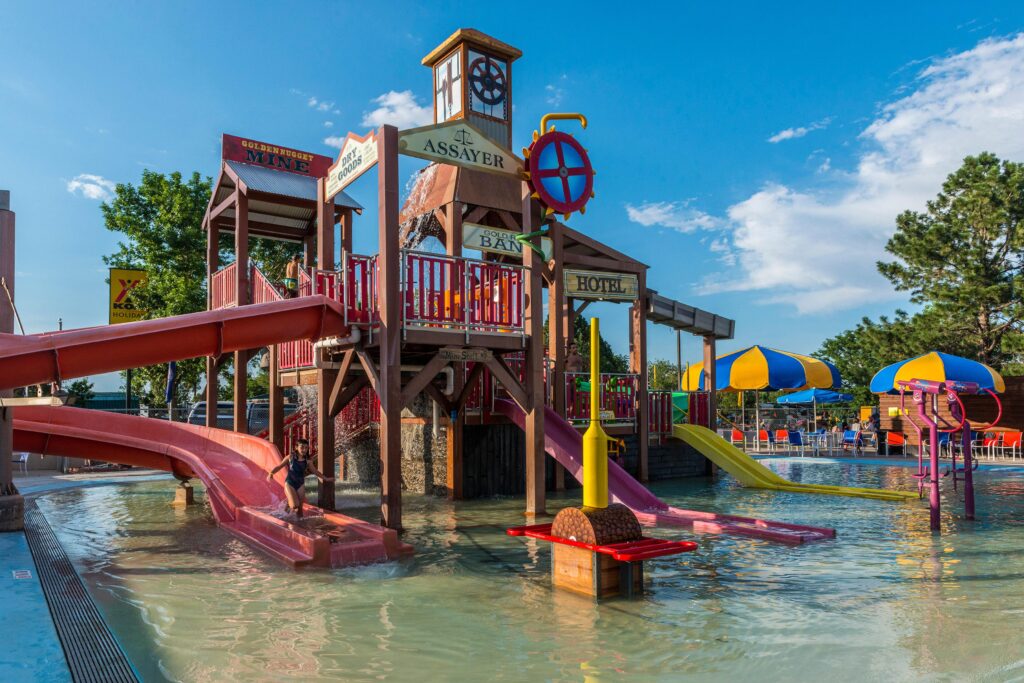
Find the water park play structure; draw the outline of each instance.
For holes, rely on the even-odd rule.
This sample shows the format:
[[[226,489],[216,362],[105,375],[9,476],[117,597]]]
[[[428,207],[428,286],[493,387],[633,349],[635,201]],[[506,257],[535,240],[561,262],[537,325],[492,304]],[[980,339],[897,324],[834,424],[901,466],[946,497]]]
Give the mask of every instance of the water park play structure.
[[[402,524],[402,418],[419,396],[437,404],[445,429],[448,496],[463,498],[465,432],[470,417],[479,425],[515,424],[525,432],[525,511],[530,517],[546,514],[546,451],[556,459],[554,489],[564,487],[564,472],[586,479],[583,440],[575,423],[593,423],[595,404],[607,435],[635,442],[636,479],[614,463],[607,466],[607,493],[642,523],[692,527],[695,531],[746,535],[791,544],[835,537],[835,530],[670,507],[647,491],[649,445],[680,437],[745,482],[781,490],[901,499],[898,493],[793,484],[724,448],[697,428],[673,431],[671,393],[648,390],[646,325],[649,321],[702,337],[705,365],[699,414],[708,428],[716,411],[715,341],[733,337],[734,322],[667,298],[646,287],[647,266],[563,224],[570,214],[584,211],[593,193],[593,169],[583,147],[571,136],[548,125],[550,120],[587,121],[579,114],[547,115],[521,158],[511,153],[511,68],[520,51],[478,31],[459,29],[422,61],[434,74],[435,125],[403,131],[388,125],[362,135],[348,134],[337,159],[224,134],[222,160],[202,224],[208,239],[208,311],[174,318],[20,337],[0,336],[0,388],[11,388],[193,357],[205,357],[207,377],[215,377],[233,353],[234,429],[245,429],[248,360],[266,347],[270,376],[268,442],[193,426],[143,424],[128,416],[99,422],[67,408],[15,408],[14,438],[26,449],[154,466],[204,481],[218,522],[289,564],[336,565],[399,557],[410,550],[396,539]],[[303,428],[312,435],[320,471],[337,472],[335,417],[367,393],[376,398],[381,476],[380,528],[335,513],[335,487],[320,485],[311,528],[275,517],[281,486],[258,479],[259,468],[288,450],[290,436]],[[593,301],[629,303],[630,374],[592,377],[587,389],[567,360],[576,318]],[[284,291],[248,260],[250,236],[301,243],[306,260],[295,289]],[[363,209],[344,189],[375,168],[377,178],[378,254],[353,253],[355,218]],[[315,406],[284,421],[283,389],[290,386],[316,387]],[[415,176],[407,201],[400,207],[399,155],[433,162]],[[217,424],[218,383],[206,383],[207,424]],[[233,262],[221,265],[223,234],[233,233]],[[444,254],[417,249],[429,237],[444,245]],[[827,367],[796,361],[807,372],[832,376]],[[794,355],[767,351],[778,363],[792,365]],[[547,341],[543,332],[545,298],[549,315]],[[466,258],[462,249],[481,251],[482,258]],[[775,374],[762,389],[782,382]]]
[[[922,497],[927,482],[929,493],[930,527],[932,531],[941,531],[940,479],[951,476],[954,491],[958,491],[958,484],[963,482],[963,497],[966,519],[975,520],[975,502],[973,473],[977,466],[973,453],[973,433],[986,431],[997,425],[1002,415],[1002,404],[997,393],[1005,390],[1005,385],[1000,375],[988,366],[978,362],[939,352],[930,353],[901,361],[880,370],[871,380],[871,390],[877,393],[899,393],[899,414],[918,435],[918,465],[915,477],[918,481],[918,495]],[[996,403],[996,417],[987,424],[971,424],[961,395],[988,394]],[[939,450],[943,435],[950,445],[951,465],[940,475]],[[940,395],[948,402],[951,420],[947,420],[939,411]],[[963,467],[957,467],[955,435],[959,433]],[[917,420],[905,406],[905,395],[911,391]],[[925,443],[929,453],[928,464],[924,462]],[[929,436],[924,439],[925,430]]]

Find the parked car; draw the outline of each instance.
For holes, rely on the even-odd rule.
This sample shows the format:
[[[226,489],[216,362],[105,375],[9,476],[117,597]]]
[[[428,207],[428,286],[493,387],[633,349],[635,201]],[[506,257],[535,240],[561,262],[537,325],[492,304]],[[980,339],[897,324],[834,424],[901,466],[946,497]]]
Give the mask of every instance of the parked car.
[[[234,405],[232,401],[219,401],[217,405],[217,427],[229,430],[233,429],[234,421],[234,417],[233,413]],[[188,423],[193,425],[206,426],[207,403],[203,400],[194,404],[188,416]]]

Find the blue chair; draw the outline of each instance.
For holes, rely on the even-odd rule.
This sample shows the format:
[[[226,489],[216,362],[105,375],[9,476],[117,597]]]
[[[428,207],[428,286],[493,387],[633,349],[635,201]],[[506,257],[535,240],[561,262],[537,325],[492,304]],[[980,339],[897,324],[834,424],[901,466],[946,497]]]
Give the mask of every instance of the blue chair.
[[[802,456],[809,444],[805,439],[803,433],[798,431],[788,431],[788,443],[792,449],[794,447],[799,449]]]

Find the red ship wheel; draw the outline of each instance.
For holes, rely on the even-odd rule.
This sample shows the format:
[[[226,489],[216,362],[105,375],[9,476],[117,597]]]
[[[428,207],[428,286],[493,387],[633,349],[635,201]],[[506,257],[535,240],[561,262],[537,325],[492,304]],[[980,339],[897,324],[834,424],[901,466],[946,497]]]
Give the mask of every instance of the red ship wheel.
[[[506,89],[505,77],[497,63],[486,57],[479,57],[470,64],[470,83],[474,94],[485,104],[493,106],[502,102],[505,97]]]
[[[586,151],[576,139],[564,132],[553,131],[541,135],[529,149],[529,162],[530,184],[542,203],[557,213],[566,214],[581,210],[592,196],[594,171]]]

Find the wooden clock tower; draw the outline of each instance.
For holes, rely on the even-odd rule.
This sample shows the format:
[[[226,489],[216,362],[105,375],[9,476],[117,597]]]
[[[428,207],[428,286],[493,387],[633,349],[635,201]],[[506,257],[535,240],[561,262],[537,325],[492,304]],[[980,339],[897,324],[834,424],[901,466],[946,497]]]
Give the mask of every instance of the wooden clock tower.
[[[511,91],[511,64],[522,55],[520,50],[473,29],[459,29],[425,57],[421,62],[433,70],[435,124],[454,119],[463,119],[477,128],[489,138],[507,148],[511,148]]]

